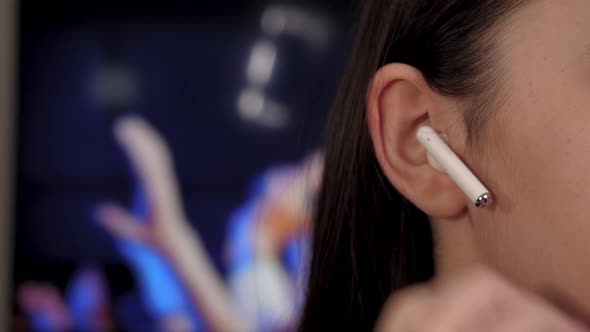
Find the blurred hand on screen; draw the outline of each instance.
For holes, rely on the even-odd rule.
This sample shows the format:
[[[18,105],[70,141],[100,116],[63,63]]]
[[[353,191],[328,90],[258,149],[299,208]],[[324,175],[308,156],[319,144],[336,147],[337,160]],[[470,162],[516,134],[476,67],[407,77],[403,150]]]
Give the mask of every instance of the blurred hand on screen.
[[[28,282],[19,287],[17,299],[22,310],[26,315],[32,331],[68,331],[72,329],[72,323],[70,314],[64,300],[59,291],[56,287],[48,284],[42,284],[34,282]]]
[[[313,203],[320,183],[323,170],[323,156],[320,151],[316,151],[302,162],[294,166],[277,168],[271,171],[266,175],[267,189],[258,202],[256,208],[256,218],[258,222],[255,226],[257,230],[257,235],[263,240],[265,236],[272,239],[272,245],[274,252],[280,252],[291,238],[307,233],[313,210]]]
[[[575,332],[590,331],[579,322],[545,300],[513,286],[492,271],[482,267],[470,270],[455,278],[448,280],[438,280],[424,285],[411,287],[396,294],[385,305],[378,323],[376,331],[381,332],[405,331],[426,332],[446,332],[467,331],[490,332],[537,332],[544,331]]]
[[[158,257],[164,258],[166,265],[170,267],[173,274],[177,276],[193,308],[197,309],[208,331],[248,331],[247,324],[238,319],[221,278],[215,269],[196,231],[192,229],[185,215],[170,152],[164,140],[153,127],[139,117],[127,117],[118,121],[115,126],[115,137],[127,156],[141,192],[141,201],[145,201],[145,206],[140,213],[134,213],[114,204],[105,204],[98,209],[98,221],[116,238],[132,243],[139,243],[154,250]],[[160,284],[159,287],[146,287],[156,303],[170,293],[170,285]],[[150,278],[147,272],[142,274],[147,277],[149,285],[154,285],[159,278]],[[166,326],[176,325],[177,321],[173,319]]]
[[[177,181],[175,176],[171,154],[165,142],[153,127],[139,117],[130,116],[118,121],[115,126],[115,135],[116,139],[126,154],[133,170],[142,186],[147,204],[146,220],[140,220],[125,209],[114,204],[103,204],[98,211],[98,219],[111,233],[117,237],[158,247],[171,245],[177,236],[183,234],[188,225],[182,206]]]

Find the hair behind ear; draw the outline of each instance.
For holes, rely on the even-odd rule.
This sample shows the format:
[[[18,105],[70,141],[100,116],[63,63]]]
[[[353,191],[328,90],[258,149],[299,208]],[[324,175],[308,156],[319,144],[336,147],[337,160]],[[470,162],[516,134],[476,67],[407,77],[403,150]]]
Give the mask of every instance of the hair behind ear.
[[[328,121],[324,171],[312,229],[313,252],[309,270],[306,304],[298,331],[372,331],[381,307],[392,291],[412,283],[426,280],[433,275],[432,238],[428,218],[398,193],[391,185],[383,173],[375,157],[365,115],[367,90],[373,75],[381,65],[382,59],[372,56],[373,52],[385,51],[389,38],[381,30],[388,26],[368,23],[386,6],[394,6],[389,0],[378,0],[364,10],[363,20],[349,65],[346,70]]]

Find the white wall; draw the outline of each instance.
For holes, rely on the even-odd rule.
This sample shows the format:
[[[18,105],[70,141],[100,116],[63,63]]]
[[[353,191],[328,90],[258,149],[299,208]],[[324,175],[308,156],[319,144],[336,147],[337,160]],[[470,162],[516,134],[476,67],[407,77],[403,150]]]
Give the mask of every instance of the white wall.
[[[16,49],[16,0],[0,0],[0,330],[8,330],[10,308],[9,283],[11,279],[11,268],[13,231],[12,227],[13,219],[12,212],[14,196],[12,192],[14,181],[14,135],[15,105],[16,59],[15,55]]]

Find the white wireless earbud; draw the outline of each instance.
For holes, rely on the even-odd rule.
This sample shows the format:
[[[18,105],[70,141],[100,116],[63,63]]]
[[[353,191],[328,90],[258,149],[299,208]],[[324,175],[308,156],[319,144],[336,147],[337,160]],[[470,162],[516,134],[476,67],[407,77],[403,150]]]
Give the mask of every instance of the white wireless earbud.
[[[448,174],[450,177],[467,196],[474,203],[476,207],[485,207],[491,203],[492,196],[489,191],[448,146],[440,136],[429,126],[421,126],[417,132],[417,139],[426,149],[428,153],[428,159],[432,166],[437,169]]]

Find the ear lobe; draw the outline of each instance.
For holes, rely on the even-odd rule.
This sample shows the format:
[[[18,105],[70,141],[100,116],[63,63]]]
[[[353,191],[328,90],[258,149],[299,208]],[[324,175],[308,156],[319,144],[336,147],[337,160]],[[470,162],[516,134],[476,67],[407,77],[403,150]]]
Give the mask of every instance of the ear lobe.
[[[419,71],[411,66],[396,63],[387,65],[377,72],[369,89],[367,104],[367,120],[375,152],[381,167],[390,181],[398,191],[424,212],[432,217],[441,218],[453,218],[464,212],[468,202],[463,193],[448,175],[437,170],[429,163],[426,150],[416,138],[416,132],[421,125],[428,125],[434,128],[445,128],[449,125],[442,122],[450,117],[442,113],[451,111],[445,108],[444,97],[437,94],[428,85]]]

